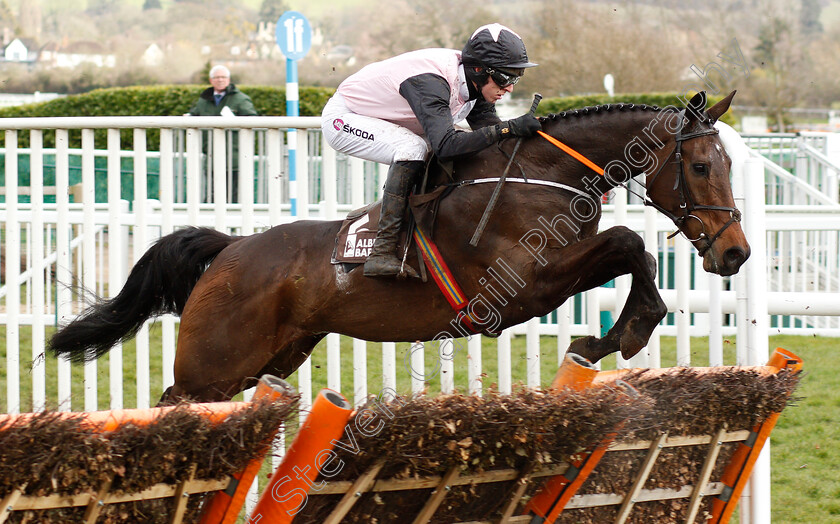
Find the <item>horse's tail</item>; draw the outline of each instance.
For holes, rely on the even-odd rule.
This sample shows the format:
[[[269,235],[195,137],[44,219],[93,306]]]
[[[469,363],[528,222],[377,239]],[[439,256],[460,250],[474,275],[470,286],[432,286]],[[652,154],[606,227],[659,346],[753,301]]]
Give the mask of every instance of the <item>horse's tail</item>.
[[[227,246],[241,239],[211,229],[189,227],[160,238],[141,258],[132,269],[123,288],[117,296],[107,300],[98,300],[75,319],[55,333],[48,344],[53,354],[67,356],[71,361],[80,362],[94,360],[105,354],[117,343],[132,338],[148,318],[168,313],[181,314],[188,298],[198,280],[213,259]]]

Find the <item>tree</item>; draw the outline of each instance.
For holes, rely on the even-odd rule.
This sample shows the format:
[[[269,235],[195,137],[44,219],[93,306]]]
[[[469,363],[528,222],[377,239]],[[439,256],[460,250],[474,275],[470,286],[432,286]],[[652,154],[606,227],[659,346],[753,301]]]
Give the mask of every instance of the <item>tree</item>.
[[[359,19],[354,23],[342,24],[338,43],[351,45],[357,51],[357,58],[361,65],[413,50],[431,47],[461,49],[474,30],[481,25],[496,21],[482,0],[463,0],[458,3],[459,16],[451,16],[451,0],[395,0],[387,3],[373,3],[370,7],[359,11]],[[366,27],[363,32],[358,29],[362,26]]]
[[[809,62],[806,52],[801,44],[801,35],[791,21],[778,16],[772,16],[762,24],[759,30],[758,42],[753,51],[753,60],[759,66],[751,77],[750,81],[756,101],[767,108],[770,116],[776,123],[779,132],[785,132],[785,125],[783,115],[784,110],[795,106],[803,96],[801,79],[809,76],[805,71]]]
[[[569,0],[541,0],[529,3],[529,8],[517,26],[527,45],[529,58],[541,65],[524,76],[519,93],[538,91],[547,96],[603,92],[603,78],[607,72],[615,76],[617,93],[676,90],[683,85],[679,75],[692,64],[692,58],[685,53],[684,33],[667,30],[661,20],[650,15],[650,11],[631,4],[619,9],[594,3],[586,4]]]
[[[0,0],[0,23],[7,26],[14,27],[17,23],[16,18],[7,0]]]
[[[814,37],[823,32],[823,26],[819,19],[822,9],[821,4],[819,0],[802,0],[799,20],[801,32],[808,37]]]
[[[266,21],[276,23],[280,16],[289,9],[284,0],[263,0],[259,12],[259,21]]]

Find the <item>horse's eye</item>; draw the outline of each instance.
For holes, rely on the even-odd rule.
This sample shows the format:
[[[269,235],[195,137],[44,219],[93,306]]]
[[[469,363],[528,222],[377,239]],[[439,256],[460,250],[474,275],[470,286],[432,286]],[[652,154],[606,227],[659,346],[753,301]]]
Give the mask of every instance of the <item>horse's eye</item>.
[[[700,176],[707,176],[708,174],[708,167],[706,164],[700,163],[694,163],[693,165],[692,163],[692,168],[695,173]]]

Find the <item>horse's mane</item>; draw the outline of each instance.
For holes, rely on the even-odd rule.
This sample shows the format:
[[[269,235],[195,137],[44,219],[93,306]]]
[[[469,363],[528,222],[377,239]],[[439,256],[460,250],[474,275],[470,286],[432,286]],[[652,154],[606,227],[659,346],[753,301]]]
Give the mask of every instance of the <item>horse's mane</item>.
[[[616,103],[614,104],[607,104],[595,106],[591,106],[550,114],[544,117],[540,117],[541,121],[563,119],[586,116],[603,112],[624,111],[665,111],[676,112],[679,110],[672,106],[661,108],[655,105],[624,103]]]

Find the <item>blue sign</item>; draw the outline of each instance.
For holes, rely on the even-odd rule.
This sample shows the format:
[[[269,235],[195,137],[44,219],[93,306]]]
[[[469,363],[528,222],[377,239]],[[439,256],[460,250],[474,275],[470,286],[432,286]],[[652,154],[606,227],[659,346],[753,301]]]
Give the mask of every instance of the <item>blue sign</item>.
[[[309,22],[303,14],[295,11],[286,11],[278,20],[276,27],[276,41],[281,51],[286,58],[290,60],[299,60],[304,57],[311,47],[312,30]]]

